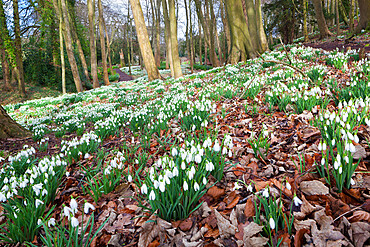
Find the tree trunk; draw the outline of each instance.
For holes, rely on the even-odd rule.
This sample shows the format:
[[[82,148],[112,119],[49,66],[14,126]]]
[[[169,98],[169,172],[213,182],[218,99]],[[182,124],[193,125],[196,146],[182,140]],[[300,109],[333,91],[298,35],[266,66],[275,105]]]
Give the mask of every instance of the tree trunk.
[[[227,47],[226,48],[224,51],[224,57],[226,61],[230,53],[231,47],[231,40],[229,24],[227,18],[227,13],[226,15],[225,10],[224,6],[225,6],[224,0],[222,0],[220,4],[222,20],[223,23],[225,36],[226,42],[225,42]]]
[[[332,34],[329,30],[324,16],[322,8],[322,4],[321,0],[312,0],[314,7],[317,20],[319,28],[320,34],[320,39],[323,39],[327,37],[332,35]]]
[[[101,0],[98,0],[99,26],[100,39],[101,47],[102,58],[103,76],[103,80],[105,85],[110,85],[107,67],[106,53],[105,46],[104,27],[104,21],[102,5]]]
[[[360,33],[362,29],[369,30],[370,28],[370,1],[368,0],[358,0],[358,8],[359,6],[360,17],[358,25],[356,26],[355,33]]]
[[[18,0],[13,0],[13,7],[14,27],[14,37],[15,35],[14,42],[15,48],[16,68],[16,72],[18,84],[18,87],[21,97],[25,97],[26,96],[25,87],[24,74],[23,65],[22,52],[20,27],[20,23],[18,5]]]
[[[96,53],[95,32],[95,0],[87,0],[88,13],[89,25],[90,53],[90,57],[91,73],[93,81],[93,85],[94,89],[99,87],[99,83],[97,69],[97,57]]]
[[[190,49],[189,32],[189,15],[188,11],[187,0],[184,0],[185,9],[186,19],[186,30],[185,34],[186,42],[186,46],[188,59],[189,61],[191,60],[190,53]]]
[[[154,9],[155,13],[155,45],[156,43],[155,50],[155,58],[157,67],[161,66],[160,65],[161,60],[160,43],[160,9],[161,1],[159,0],[157,0],[156,5]],[[150,0],[153,1],[155,0]],[[154,3],[153,4],[154,6]]]
[[[59,19],[59,35],[60,41],[59,39],[60,45],[60,52],[61,64],[61,68],[62,86],[62,93],[65,94],[66,94],[66,88],[65,71],[65,62],[64,55],[63,38],[63,24],[62,17],[60,14]]]
[[[268,50],[268,46],[267,39],[263,25],[262,17],[261,4],[261,0],[256,0],[255,5],[256,20],[257,30],[260,42],[260,45],[262,50],[260,51],[261,53],[267,50]]]
[[[218,33],[216,20],[214,12],[213,3],[214,2],[211,2],[210,7],[211,19],[213,27],[215,40],[218,52],[217,53],[215,53],[217,65],[218,68],[221,65],[219,64],[224,64],[223,55],[222,57],[222,52],[220,44],[219,37]],[[217,55],[218,53],[219,59],[217,59]]]
[[[10,77],[10,71],[9,64],[7,58],[7,54],[1,35],[0,36],[0,59],[2,67],[3,76],[4,84],[4,90],[8,91],[11,90]]]
[[[110,74],[113,75],[113,72],[111,60],[110,48],[111,44],[107,30],[107,28],[105,23],[104,21],[104,26],[106,37],[107,44],[107,48],[106,59],[108,58],[108,62],[110,70]],[[114,30],[112,33],[112,38],[114,35]]]
[[[335,4],[336,16],[335,14],[336,18],[336,30],[337,36],[339,35],[340,31],[339,15],[339,0],[336,0]]]
[[[207,12],[206,17],[206,21],[207,23],[210,27],[209,31],[211,32],[209,33],[210,39],[210,56],[212,63],[212,64],[214,67],[218,67],[220,66],[220,62],[218,58],[217,57],[215,46],[216,40],[215,36],[217,35],[217,29],[215,26],[215,20],[214,22],[215,17],[213,11],[213,3],[210,1],[212,0],[206,0],[206,8]]]
[[[142,10],[139,0],[130,0],[132,10],[135,22],[135,25],[138,39],[145,66],[148,76],[148,80],[151,81],[157,79],[161,77],[155,63],[155,61],[149,39]]]
[[[201,30],[202,32],[201,24],[198,18],[198,28],[199,44],[199,64],[201,65],[203,61],[202,60],[202,34]]]
[[[349,14],[349,29],[351,33],[354,31],[354,0],[349,0],[349,7],[350,5]]]
[[[57,14],[58,17],[62,16],[64,21],[63,20],[64,34],[64,40],[65,42],[68,59],[70,64],[76,88],[78,92],[82,92],[83,90],[81,82],[77,65],[75,59],[73,51],[71,34],[66,5],[65,0],[61,0],[61,7],[59,7],[58,0],[53,0],[53,4]]]
[[[168,0],[170,26],[171,32],[170,39],[171,37],[171,42],[172,58],[173,62],[174,78],[178,78],[183,76],[180,62],[178,46],[177,29],[177,22],[175,8],[175,4],[174,0]]]
[[[241,0],[225,0],[227,13],[230,29],[232,43],[231,44],[231,53],[229,57],[231,63],[236,63],[240,61],[244,61],[249,58],[253,58],[256,57],[257,53],[253,48],[249,31],[247,23],[246,23]]]
[[[190,61],[191,73],[193,73],[194,69],[194,49],[193,36],[192,21],[191,4],[191,0],[189,0],[189,15],[190,31]]]
[[[304,42],[308,42],[309,38],[308,36],[307,25],[307,0],[303,0],[303,28]]]
[[[172,54],[171,34],[170,20],[169,19],[168,8],[166,0],[162,0],[163,16],[164,16],[165,30],[166,48],[166,59],[170,69],[171,69],[171,76],[174,77],[173,61]]]
[[[31,133],[12,119],[10,117],[6,112],[4,108],[0,105],[0,139],[13,138],[27,137],[31,136]]]
[[[209,63],[208,62],[207,54],[207,50],[210,45],[209,32],[209,28],[207,24],[206,26],[206,21],[201,8],[202,4],[200,0],[194,0],[196,8],[198,19],[202,27],[203,31],[204,42],[205,50],[205,64]]]

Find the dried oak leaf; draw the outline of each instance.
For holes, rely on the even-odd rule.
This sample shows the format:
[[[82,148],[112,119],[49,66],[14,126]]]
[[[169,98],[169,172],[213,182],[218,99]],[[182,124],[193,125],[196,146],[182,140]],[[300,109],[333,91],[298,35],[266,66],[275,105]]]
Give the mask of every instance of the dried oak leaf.
[[[213,199],[217,200],[224,195],[225,195],[225,189],[220,188],[216,186],[212,186],[207,192],[207,194],[213,197]]]
[[[311,213],[316,210],[316,207],[309,203],[304,196],[303,194],[302,196],[302,200],[301,211],[299,212],[293,212],[295,219],[300,220],[304,219],[305,217]]]
[[[361,211],[355,211],[352,216],[347,219],[351,222],[365,221],[370,222],[370,213],[365,211],[359,210]]]
[[[329,246],[329,240],[330,242],[330,246],[342,246],[342,244],[347,242],[343,242],[345,238],[343,234],[341,232],[337,231],[334,230],[334,226],[330,225],[327,227],[321,227],[321,230],[318,230],[316,224],[314,224],[311,231],[312,233],[312,240],[314,244],[314,246]]]
[[[311,232],[307,229],[304,228],[300,229],[300,230],[296,232],[294,239],[294,246],[297,247],[301,247],[303,243],[303,238],[304,234]]]
[[[256,216],[255,215],[255,208],[252,198],[248,198],[250,199],[247,199],[247,201],[245,205],[245,208],[244,213],[247,218],[250,217]]]
[[[251,222],[251,223],[244,227],[244,235],[243,237],[244,247],[262,247],[266,245],[269,239],[268,238],[257,236],[259,237],[254,236],[256,235],[262,231],[263,228],[264,227],[259,225],[254,222]]]
[[[321,182],[317,180],[312,180],[314,181],[305,181],[301,182],[300,186],[300,190],[305,194],[310,196],[313,195],[325,195],[329,193],[329,188],[327,187]]]
[[[139,238],[138,246],[147,246],[161,233],[162,233],[166,230],[170,230],[172,227],[171,223],[168,222],[159,218],[153,214],[144,224],[139,230],[140,233]]]
[[[351,224],[352,228],[353,241],[356,247],[360,247],[364,246],[365,242],[370,238],[370,224],[365,222],[356,222]]]
[[[237,231],[237,227],[231,224],[229,220],[225,219],[216,209],[214,210],[217,221],[218,228],[220,233],[220,236],[223,238],[228,238],[231,236],[235,235],[235,234]]]

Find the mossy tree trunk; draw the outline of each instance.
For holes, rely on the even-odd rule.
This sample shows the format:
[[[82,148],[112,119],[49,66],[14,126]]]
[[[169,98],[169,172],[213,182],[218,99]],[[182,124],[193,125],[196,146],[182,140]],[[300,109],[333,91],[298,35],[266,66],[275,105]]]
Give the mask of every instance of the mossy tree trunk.
[[[27,137],[31,136],[31,133],[23,127],[14,121],[6,112],[4,108],[0,105],[0,139],[12,138]]]
[[[90,55],[90,57],[91,73],[93,81],[93,86],[94,88],[98,88],[100,86],[99,83],[97,71],[97,57],[96,53],[95,32],[95,1],[91,0],[88,0],[87,3],[88,10],[89,30]]]
[[[322,1],[320,0],[312,0],[314,7],[317,20],[320,33],[320,39],[322,39],[332,35],[332,34],[329,30],[323,13],[322,6]],[[364,0],[366,1],[368,0]]]
[[[358,0],[358,3],[360,15],[360,19],[358,25],[356,26],[355,33],[360,33],[362,29],[369,30],[370,28],[370,1],[368,0]]]

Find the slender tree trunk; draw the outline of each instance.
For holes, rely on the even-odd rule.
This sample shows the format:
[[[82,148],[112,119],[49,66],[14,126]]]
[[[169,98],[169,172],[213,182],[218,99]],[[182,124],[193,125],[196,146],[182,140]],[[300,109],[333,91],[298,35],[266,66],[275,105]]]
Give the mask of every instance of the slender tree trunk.
[[[184,0],[185,9],[186,19],[186,29],[185,34],[186,42],[186,46],[187,54],[189,62],[190,62],[191,58],[190,57],[190,49],[189,32],[189,15],[188,11],[187,0]]]
[[[0,139],[13,138],[27,137],[31,136],[31,133],[12,119],[10,117],[6,112],[4,108],[0,105]]]
[[[218,52],[216,53],[215,51],[216,63],[217,67],[221,66],[220,65],[220,64],[224,64],[221,49],[218,32],[217,27],[216,19],[215,17],[213,5],[214,5],[213,0],[207,0],[212,2],[210,2],[210,7],[211,21],[212,23],[215,40],[215,41],[217,48]],[[217,59],[217,55],[218,53],[219,59]]]
[[[110,48],[111,44],[107,30],[107,28],[105,22],[104,23],[104,27],[106,36],[107,46],[107,51],[106,56],[107,56],[106,60],[108,57],[108,62],[110,70],[110,73],[112,76],[113,72],[111,60],[111,53]],[[112,34],[112,38],[114,35],[114,31]]]
[[[202,56],[202,29],[201,24],[198,18],[198,28],[199,44],[199,62],[200,66],[203,62],[202,59],[203,61]]]
[[[206,0],[207,4],[207,16],[206,20],[210,27],[210,45],[211,43],[210,49],[210,53],[212,64],[213,66],[218,67],[220,66],[220,62],[217,56],[215,47],[217,32],[217,27],[215,27],[215,18],[213,8],[213,4],[212,0]]]
[[[303,0],[303,28],[304,42],[308,42],[309,38],[308,36],[307,25],[307,0]]]
[[[25,97],[26,96],[25,87],[24,74],[23,65],[22,52],[20,28],[20,23],[18,5],[18,0],[13,0],[13,7],[14,27],[14,33],[15,39],[14,37],[15,50],[16,64],[17,70],[16,70],[18,85],[18,87],[21,97]]]
[[[225,7],[224,9],[225,4],[224,0],[222,0],[220,4],[222,20],[224,28],[225,37],[226,41],[225,43],[227,46],[225,50],[224,49],[224,54],[225,60],[227,59],[229,54],[230,54],[231,47],[231,43],[230,30],[229,23],[227,19],[227,15],[225,12]]]
[[[360,15],[360,17],[358,25],[356,26],[355,33],[360,33],[362,29],[367,30],[369,30],[370,28],[370,1],[368,0],[358,0],[358,4]]]
[[[141,6],[139,0],[130,0],[132,10],[135,22],[135,25],[138,39],[142,56],[144,61],[145,67],[147,71],[148,76],[148,80],[151,81],[157,79],[161,77],[158,70],[158,67],[156,67],[155,60],[153,54],[152,49],[150,45],[149,38],[147,31],[143,14]]]
[[[340,31],[339,15],[339,0],[336,0],[335,6],[336,10],[335,8],[336,12],[336,28],[337,36],[339,35]]]
[[[339,2],[339,9],[342,16],[343,20],[347,26],[348,24],[349,26],[349,22],[345,8],[343,5],[343,4],[342,0],[338,0]]]
[[[65,27],[64,39],[67,53],[73,76],[77,92],[82,92],[83,90],[81,82],[77,65],[74,55],[73,51],[72,42],[71,31],[69,22],[67,9],[65,0],[61,0],[61,9],[60,13],[63,17],[64,29]]]
[[[177,22],[175,8],[175,1],[173,0],[168,0],[170,26],[171,32],[171,36],[170,34],[171,40],[171,45],[172,55],[174,74],[175,78],[178,78],[183,76],[180,62],[178,46],[177,29]]]
[[[172,54],[171,34],[171,30],[169,17],[167,4],[166,0],[162,0],[163,13],[164,17],[165,29],[166,49],[166,53],[167,61],[171,70],[171,76],[173,77],[175,76],[174,71],[173,61]]]
[[[128,58],[129,74],[132,75],[131,67],[132,63],[131,61],[132,61],[133,52],[132,51],[132,27],[130,13],[130,6],[127,7],[128,11],[127,16],[128,20],[127,22],[129,23],[127,31],[127,35],[129,35],[129,29],[130,31],[130,37],[127,43],[128,53]]]
[[[65,62],[64,55],[63,38],[63,24],[62,17],[63,16],[59,15],[59,37],[60,49],[61,67],[62,86],[62,93],[65,94],[66,94],[66,88],[65,71]]]
[[[3,76],[4,84],[4,90],[7,90],[5,91],[11,90],[10,77],[10,71],[9,64],[7,58],[7,52],[6,52],[2,37],[0,36],[0,59],[2,67]]]
[[[191,4],[191,0],[189,0],[189,15],[190,31],[190,61],[191,73],[193,73],[194,69],[194,49],[193,36],[192,21]]]
[[[157,67],[161,66],[160,65],[160,60],[161,56],[160,51],[160,9],[161,1],[159,0],[157,0],[156,5],[154,9],[155,17],[155,45],[156,43],[155,50],[155,58]],[[155,0],[150,0],[153,1]],[[154,6],[154,3],[153,4]]]
[[[350,5],[349,14],[349,29],[351,33],[354,31],[354,0],[349,0],[349,7]]]
[[[332,35],[332,34],[329,30],[326,24],[326,21],[323,12],[322,8],[322,4],[321,0],[312,0],[314,7],[318,24],[320,32],[320,39],[322,39]]]
[[[99,83],[97,69],[97,57],[96,53],[95,32],[95,0],[88,0],[87,3],[88,10],[89,28],[90,49],[90,54],[91,73],[93,81],[93,85],[94,89],[99,87]]]
[[[195,5],[198,18],[198,19],[201,24],[204,36],[205,56],[205,64],[208,64],[207,51],[207,50],[210,45],[210,40],[209,36],[210,32],[209,31],[209,27],[206,23],[205,17],[204,17],[202,9],[202,2],[199,0],[194,0]]]
[[[107,67],[106,52],[104,32],[104,25],[105,27],[104,21],[102,5],[101,0],[98,0],[98,4],[99,22],[99,28],[100,38],[101,48],[102,58],[103,76],[103,80],[105,85],[110,85],[108,72]]]
[[[257,53],[253,47],[251,41],[251,37],[249,31],[248,26],[245,20],[243,9],[242,0],[225,0],[227,13],[230,28],[232,44],[231,53],[229,57],[231,63],[236,63],[240,61],[244,61],[248,58],[252,58],[256,57]]]
[[[255,8],[256,20],[257,30],[260,42],[261,49],[260,51],[261,53],[267,50],[268,50],[268,44],[267,39],[263,25],[262,15],[261,6],[261,0],[256,0],[255,3]]]

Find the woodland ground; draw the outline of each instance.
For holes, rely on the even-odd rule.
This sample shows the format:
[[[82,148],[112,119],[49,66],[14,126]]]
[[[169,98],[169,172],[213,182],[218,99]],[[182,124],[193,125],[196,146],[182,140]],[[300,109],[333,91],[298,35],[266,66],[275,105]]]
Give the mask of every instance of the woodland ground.
[[[287,55],[283,49],[264,56],[265,61],[273,59],[287,64],[291,58],[294,66],[303,71],[305,77],[297,70],[271,62],[264,62],[260,59],[243,64],[215,69],[179,80],[170,80],[151,83],[139,79],[85,93],[81,95],[35,101],[6,107],[13,118],[33,130],[44,129],[42,139],[49,138],[47,149],[41,151],[39,142],[31,138],[23,139],[0,140],[1,156],[5,158],[20,151],[25,144],[36,148],[35,159],[62,153],[62,140],[69,141],[78,136],[77,131],[65,131],[62,138],[56,136],[57,130],[71,128],[67,123],[72,118],[76,118],[75,125],[79,128],[76,122],[85,122],[83,133],[96,130],[97,120],[87,120],[87,115],[102,114],[98,119],[104,121],[113,115],[125,120],[117,127],[113,122],[103,126],[116,126],[117,130],[103,137],[96,152],[76,156],[66,167],[67,175],[63,177],[54,201],[48,207],[56,205],[51,216],[60,221],[64,205],[69,205],[72,196],[81,206],[85,200],[95,205],[95,230],[110,218],[93,242],[93,246],[262,246],[269,236],[264,231],[270,226],[266,219],[261,221],[262,227],[252,224],[256,211],[255,204],[258,200],[248,187],[250,183],[254,192],[269,187],[271,193],[280,198],[285,216],[295,215],[291,233],[286,226],[273,233],[271,243],[276,244],[279,238],[284,246],[364,246],[369,244],[370,233],[370,148],[366,141],[370,139],[370,128],[362,120],[369,116],[369,106],[361,107],[361,121],[353,127],[359,138],[355,144],[357,157],[360,161],[353,178],[355,184],[339,193],[334,182],[330,186],[327,180],[319,176],[314,164],[319,164],[324,156],[319,147],[324,133],[314,122],[319,120],[326,110],[339,114],[338,102],[349,97],[355,101],[353,93],[370,92],[369,73],[356,62],[356,52],[346,55],[346,67],[339,68],[329,62],[343,55],[326,53],[321,50],[311,50],[289,46]],[[137,201],[141,194],[138,182],[148,176],[149,167],[154,165],[163,156],[170,154],[173,146],[179,147],[188,136],[201,139],[201,135],[211,135],[217,130],[214,137],[222,142],[225,134],[229,134],[233,140],[232,156],[228,157],[223,178],[219,181],[210,176],[207,186],[209,190],[199,199],[205,203],[185,220],[165,221],[144,211]],[[99,161],[113,159],[115,149],[121,150],[126,156],[125,168],[138,170],[143,160],[144,168],[133,182],[129,182],[124,177],[114,191],[102,196],[95,202],[83,188],[87,183],[87,170],[97,171],[95,177],[101,176],[104,167],[109,165],[103,161],[102,170],[95,170]],[[205,128],[197,126],[195,130],[185,128],[177,107],[183,104],[202,104],[207,96],[215,106],[214,111],[201,121],[208,120]],[[152,122],[150,112],[166,109],[165,127],[149,135],[138,127],[147,128],[148,124],[162,123],[158,114]],[[266,132],[269,146],[253,148],[250,140]],[[364,36],[350,43],[352,48],[369,44],[369,36]],[[317,46],[332,50],[332,42],[326,41],[306,46]],[[359,90],[353,83],[353,78],[366,81],[364,88]],[[114,113],[115,108],[133,114],[131,118],[126,118],[124,113]],[[181,101],[175,96],[185,93],[189,101]],[[305,167],[299,167],[300,157],[305,157]],[[41,239],[37,236],[32,243],[41,246]],[[308,73],[316,81],[312,84],[307,80]],[[171,114],[171,105],[175,98],[180,105],[174,105]],[[329,80],[338,82],[337,86],[329,86]],[[343,41],[334,41],[340,50]],[[295,205],[295,195],[303,201]],[[144,124],[139,120],[146,117],[150,118]],[[81,221],[81,211],[75,215]],[[7,222],[3,215],[0,223]],[[3,160],[1,164],[5,166],[7,160]],[[290,87],[295,88],[299,91],[291,91]],[[310,106],[304,102],[313,102]],[[106,156],[102,159],[102,151]],[[13,103],[19,101],[13,98]]]

